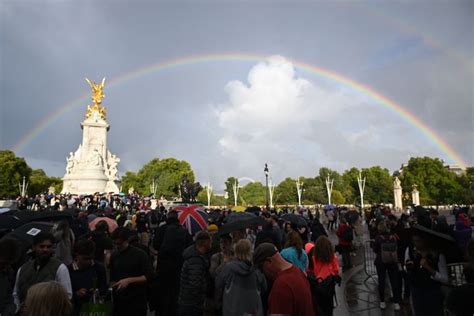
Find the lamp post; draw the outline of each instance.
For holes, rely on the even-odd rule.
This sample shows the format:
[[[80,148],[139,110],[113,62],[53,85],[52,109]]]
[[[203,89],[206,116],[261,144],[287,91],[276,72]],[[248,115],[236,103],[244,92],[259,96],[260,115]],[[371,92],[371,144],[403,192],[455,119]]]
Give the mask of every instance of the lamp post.
[[[269,196],[268,179],[269,171],[267,163],[265,163],[264,174],[265,172],[266,182],[266,208],[268,211],[269,207]]]
[[[360,193],[361,207],[361,213],[364,214],[363,209],[364,211],[364,193],[366,180],[365,176],[363,179],[360,171],[357,180],[358,180],[358,184]]]

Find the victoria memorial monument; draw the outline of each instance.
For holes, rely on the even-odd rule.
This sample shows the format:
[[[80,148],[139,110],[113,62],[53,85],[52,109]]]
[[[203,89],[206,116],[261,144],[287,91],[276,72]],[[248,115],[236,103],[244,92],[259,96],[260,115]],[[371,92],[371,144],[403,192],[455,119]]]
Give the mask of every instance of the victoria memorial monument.
[[[74,153],[72,151],[67,159],[66,173],[63,178],[63,188],[62,193],[83,194],[91,194],[97,192],[109,192],[118,193],[118,164],[120,160],[117,156],[112,154],[107,147],[107,133],[111,127],[106,120],[106,109],[101,104],[104,96],[105,77],[99,85],[93,81],[86,79],[92,90],[92,105],[88,105],[84,121],[80,124],[83,131],[82,142]]]

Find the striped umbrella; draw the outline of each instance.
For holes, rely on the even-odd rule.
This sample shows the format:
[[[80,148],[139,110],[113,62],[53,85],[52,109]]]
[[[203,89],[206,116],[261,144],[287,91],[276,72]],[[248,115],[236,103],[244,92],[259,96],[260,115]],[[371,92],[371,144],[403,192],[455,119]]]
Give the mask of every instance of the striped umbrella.
[[[208,222],[208,215],[206,211],[199,205],[181,205],[172,209],[178,212],[178,217],[180,224],[187,228],[188,232],[193,235],[202,230],[206,230]]]

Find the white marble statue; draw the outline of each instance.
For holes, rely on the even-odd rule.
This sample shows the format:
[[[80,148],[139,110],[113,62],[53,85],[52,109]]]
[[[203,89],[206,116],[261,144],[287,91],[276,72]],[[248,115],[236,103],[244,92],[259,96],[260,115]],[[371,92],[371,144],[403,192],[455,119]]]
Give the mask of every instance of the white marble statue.
[[[117,167],[120,160],[116,155],[111,155],[109,159],[109,179],[114,180],[116,180],[117,179],[118,171]]]
[[[402,199],[402,189],[400,180],[399,180],[397,176],[394,181],[394,199],[395,209],[400,210],[404,209],[403,208]]]
[[[70,154],[68,158],[67,159],[66,174],[71,174],[76,164],[76,160],[72,152],[70,152]]]

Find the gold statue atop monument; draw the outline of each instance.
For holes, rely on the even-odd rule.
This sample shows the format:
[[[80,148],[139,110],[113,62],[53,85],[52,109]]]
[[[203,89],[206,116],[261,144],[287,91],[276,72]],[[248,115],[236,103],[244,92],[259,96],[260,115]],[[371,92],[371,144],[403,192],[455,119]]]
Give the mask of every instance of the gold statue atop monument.
[[[105,95],[103,91],[105,84],[105,78],[103,78],[101,83],[99,84],[95,83],[95,82],[90,80],[87,78],[85,78],[92,90],[92,100],[94,104],[92,106],[88,104],[86,115],[86,119],[87,119],[93,116],[94,112],[97,112],[101,119],[105,120],[106,118],[106,109],[100,105],[102,103],[102,99],[106,96]]]

